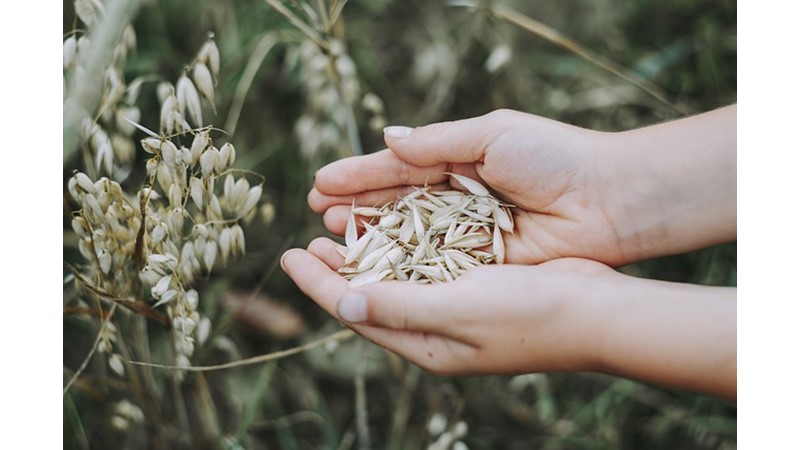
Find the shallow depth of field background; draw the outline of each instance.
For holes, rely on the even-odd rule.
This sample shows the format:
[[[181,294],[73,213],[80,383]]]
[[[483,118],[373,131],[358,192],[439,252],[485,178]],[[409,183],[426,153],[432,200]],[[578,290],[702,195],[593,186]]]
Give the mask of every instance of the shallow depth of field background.
[[[154,372],[163,385],[158,413],[145,410],[145,420],[119,430],[110,422],[114,407],[122,398],[143,405],[128,381],[106,370],[98,357],[64,397],[64,448],[240,448],[265,449],[364,448],[356,433],[355,377],[360,369],[366,383],[366,411],[371,448],[423,449],[436,440],[427,426],[443,417],[449,427],[463,420],[469,431],[460,439],[469,449],[711,449],[736,447],[736,405],[712,398],[592,373],[478,377],[439,377],[426,373],[390,353],[352,338],[333,346],[262,364],[186,376],[179,388],[190,414],[188,427],[173,420],[174,387],[167,371]],[[234,95],[248,63],[259,68],[248,87],[231,140],[237,148],[237,166],[265,175],[264,197],[275,204],[276,215],[271,223],[256,219],[246,228],[247,254],[228,269],[213,274],[201,286],[201,307],[215,324],[215,337],[194,355],[194,365],[210,365],[293,347],[337,331],[342,327],[300,293],[277,266],[281,252],[327,234],[320,218],[309,210],[305,201],[315,169],[350,152],[352,138],[330,126],[326,136],[342,145],[302,151],[297,120],[311,115],[324,127],[328,118],[308,89],[308,69],[297,58],[304,37],[264,1],[145,1],[134,20],[139,49],[127,59],[126,80],[150,73],[174,81],[212,30],[223,58],[214,124],[223,128],[230,120]],[[417,125],[480,115],[498,108],[512,108],[599,130],[622,130],[680,117],[680,113],[624,80],[534,34],[484,12],[437,1],[350,0],[332,31],[352,58],[359,90],[352,108],[363,152],[381,150],[383,124]],[[736,2],[728,1],[563,0],[533,2],[506,0],[498,2],[556,29],[600,55],[638,73],[662,88],[670,102],[685,113],[695,113],[736,102]],[[644,262],[619,269],[638,276],[715,285],[736,285],[736,243]],[[87,355],[97,333],[97,323],[89,318],[64,314],[65,381]],[[158,107],[152,82],[141,93],[142,125],[158,129]],[[70,202],[65,200],[64,260],[80,265],[69,225]],[[492,72],[485,64],[492,52],[503,45],[511,50],[510,60]],[[165,330],[149,323],[154,359],[164,354],[155,347],[167,345]],[[72,2],[64,1],[64,34],[74,29]],[[374,94],[382,101],[382,113],[364,106],[364,94]],[[260,50],[266,36],[280,36],[264,57]],[[285,2],[299,16],[305,18],[301,1]],[[134,175],[124,187],[133,191],[142,178]],[[64,164],[65,179],[80,162]],[[325,2],[307,1],[312,9]]]

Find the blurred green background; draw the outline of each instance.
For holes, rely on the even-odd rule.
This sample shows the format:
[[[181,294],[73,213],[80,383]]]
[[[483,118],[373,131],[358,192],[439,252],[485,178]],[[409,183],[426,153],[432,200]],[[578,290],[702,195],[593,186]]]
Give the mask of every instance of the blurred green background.
[[[144,1],[133,20],[139,49],[128,57],[124,78],[153,75],[174,81],[211,31],[223,56],[214,124],[229,131],[237,150],[237,166],[265,175],[264,200],[275,204],[276,216],[270,221],[258,218],[246,227],[247,255],[201,284],[202,308],[216,326],[213,340],[195,354],[195,365],[209,365],[291,347],[336,331],[341,327],[300,292],[277,266],[281,252],[328,233],[305,203],[315,169],[360,148],[366,153],[383,149],[381,128],[387,124],[417,125],[480,115],[498,108],[511,108],[598,130],[624,130],[736,103],[736,2],[724,1],[567,0],[543,2],[508,1],[496,2],[556,29],[583,46],[662,88],[670,107],[638,87],[567,50],[484,10],[436,1],[350,0],[333,26],[318,25],[321,37],[341,51],[335,71],[325,71],[314,45],[267,2],[251,0]],[[164,389],[154,393],[158,411],[142,406],[153,401],[138,398],[127,380],[106,373],[102,361],[95,361],[64,397],[64,448],[243,448],[328,449],[365,448],[357,432],[357,380],[363,379],[370,448],[425,448],[439,438],[438,425],[450,430],[461,421],[469,428],[459,441],[471,449],[728,449],[736,447],[736,405],[699,395],[592,373],[453,378],[433,376],[356,338],[275,362],[187,376],[177,387],[163,371],[155,372]],[[638,276],[715,285],[736,285],[736,243],[648,261],[619,269]],[[64,314],[65,381],[85,357],[97,332],[97,322],[86,317]],[[140,96],[143,126],[159,128],[155,83],[146,83]],[[123,398],[145,409],[145,418],[122,429],[111,420]],[[323,1],[284,1],[288,10],[313,27]],[[65,200],[65,261],[80,265],[69,226],[70,202]],[[168,333],[149,324],[154,359],[162,362]],[[188,406],[188,423],[178,423],[171,405],[178,394]],[[133,192],[142,184],[143,158],[123,187]],[[76,27],[72,3],[64,1],[64,34]],[[65,162],[65,178],[80,163]]]

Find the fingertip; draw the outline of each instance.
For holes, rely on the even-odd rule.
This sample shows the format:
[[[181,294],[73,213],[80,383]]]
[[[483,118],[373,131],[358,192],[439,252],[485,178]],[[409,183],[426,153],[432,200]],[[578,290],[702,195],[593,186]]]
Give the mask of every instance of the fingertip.
[[[323,222],[325,226],[330,232],[340,236],[344,234],[347,219],[350,213],[350,206],[338,205],[328,208],[323,215]]]
[[[297,254],[300,252],[305,252],[301,249],[297,248],[293,248],[288,250],[283,253],[280,259],[280,267],[285,271],[283,272],[289,273],[290,267],[293,267],[293,263],[299,255]]]
[[[336,311],[340,319],[347,322],[356,324],[366,322],[368,319],[368,300],[366,295],[361,292],[347,290],[337,303]]]
[[[414,130],[413,128],[405,126],[388,126],[383,129],[385,138],[392,139],[405,139],[411,136],[411,135]]]
[[[320,214],[324,212],[326,208],[325,198],[316,187],[312,187],[307,195],[307,203],[310,209],[316,213]]]

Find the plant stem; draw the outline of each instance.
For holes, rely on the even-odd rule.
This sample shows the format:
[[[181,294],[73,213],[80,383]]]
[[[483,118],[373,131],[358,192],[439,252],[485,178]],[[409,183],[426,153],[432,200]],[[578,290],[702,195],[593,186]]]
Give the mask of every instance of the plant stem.
[[[63,163],[69,161],[77,150],[81,124],[84,118],[90,118],[94,116],[99,105],[102,92],[101,88],[106,69],[111,62],[115,48],[121,36],[125,25],[132,18],[139,6],[139,0],[113,0],[108,2],[103,18],[90,31],[89,37],[92,48],[83,71],[76,71],[70,86],[70,95],[64,103],[63,142]]]

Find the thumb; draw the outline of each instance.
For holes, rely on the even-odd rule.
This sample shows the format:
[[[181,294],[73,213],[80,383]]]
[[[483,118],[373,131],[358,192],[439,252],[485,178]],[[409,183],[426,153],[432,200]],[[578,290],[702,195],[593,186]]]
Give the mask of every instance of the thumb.
[[[450,318],[451,311],[449,299],[453,296],[447,294],[445,285],[423,285],[395,282],[380,282],[346,291],[337,303],[337,314],[341,320],[353,324],[360,324],[400,330],[429,332],[439,334],[447,334],[454,321]]]
[[[387,146],[402,159],[415,165],[424,167],[444,163],[470,163],[481,161],[489,144],[507,127],[500,116],[507,115],[512,112],[496,111],[482,116],[449,122],[441,122],[415,128],[400,126],[389,126],[384,129],[384,138]]]

